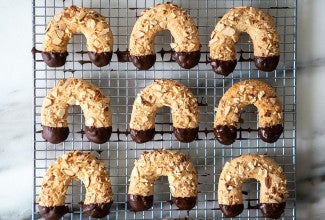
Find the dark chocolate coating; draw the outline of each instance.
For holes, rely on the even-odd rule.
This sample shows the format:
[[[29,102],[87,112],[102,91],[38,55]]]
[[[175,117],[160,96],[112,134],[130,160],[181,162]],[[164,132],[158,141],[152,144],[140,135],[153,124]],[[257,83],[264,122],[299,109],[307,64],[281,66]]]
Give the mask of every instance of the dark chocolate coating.
[[[189,128],[185,129],[181,128],[177,128],[173,127],[173,130],[174,134],[179,141],[184,143],[188,143],[191,142],[197,137],[199,129],[198,127],[196,128]]]
[[[153,203],[153,195],[151,196],[144,196],[138,195],[128,194],[128,201],[133,210],[133,211],[137,212],[146,210],[152,207]]]
[[[260,202],[259,207],[262,212],[264,216],[265,217],[273,219],[275,219],[279,218],[284,211],[286,204],[285,202],[281,203],[261,203]]]
[[[200,57],[200,51],[186,52],[175,52],[173,51],[171,55],[172,56],[172,60],[176,61],[182,68],[189,69],[195,66],[199,63]]]
[[[153,66],[156,60],[156,54],[152,54],[148,55],[140,56],[135,56],[131,55],[129,56],[130,60],[131,61],[132,61],[135,66],[140,70],[147,70]]]
[[[232,60],[226,61],[215,59],[211,59],[211,63],[210,63],[212,67],[214,72],[217,74],[219,74],[225,76],[225,77],[229,75],[229,74],[233,72],[237,64],[237,60]]]
[[[48,207],[39,205],[38,207],[40,215],[47,220],[57,220],[59,219],[67,213],[69,212],[69,210],[68,206],[58,206]]]
[[[278,65],[280,56],[261,57],[260,57],[254,56],[254,61],[257,68],[262,71],[269,72],[270,72],[276,69],[277,65]]]
[[[112,127],[104,127],[98,128],[86,126],[85,129],[85,134],[88,139],[93,142],[97,144],[102,144],[108,141],[111,135],[112,131]]]
[[[42,52],[42,57],[45,63],[50,67],[59,67],[64,65],[66,61],[66,57],[68,56],[68,52],[61,53],[55,52]]]
[[[42,126],[43,130],[42,131],[42,137],[49,142],[53,144],[57,144],[62,142],[66,140],[69,134],[69,128],[67,127],[56,127]]]
[[[154,129],[142,130],[138,130],[130,129],[131,138],[137,143],[144,143],[149,141],[153,139],[155,135],[155,129],[153,128]]]
[[[93,218],[102,218],[108,215],[109,213],[110,208],[112,204],[112,202],[108,203],[104,203],[94,204],[85,204],[81,203],[84,214],[85,213]]]
[[[196,199],[198,198],[194,197],[183,197],[185,198],[177,197],[173,197],[172,200],[175,205],[181,210],[191,210],[196,204]]]
[[[102,67],[108,65],[110,63],[112,56],[112,52],[103,52],[101,53],[91,52],[89,50],[88,55],[92,63],[98,67]]]
[[[219,204],[220,209],[226,217],[235,217],[241,213],[244,209],[244,205],[242,204],[231,205],[227,205]]]
[[[237,129],[235,126],[221,125],[217,125],[214,129],[214,134],[216,138],[221,144],[228,145],[233,144],[231,143],[235,142],[237,134]]]
[[[268,143],[272,143],[276,142],[281,135],[283,131],[283,126],[279,124],[280,125],[275,125],[270,127],[258,128],[258,134],[260,138],[264,141]]]
[[[129,51],[121,51],[117,50],[116,53],[118,60],[118,62],[127,62],[131,61],[130,58],[130,56]]]

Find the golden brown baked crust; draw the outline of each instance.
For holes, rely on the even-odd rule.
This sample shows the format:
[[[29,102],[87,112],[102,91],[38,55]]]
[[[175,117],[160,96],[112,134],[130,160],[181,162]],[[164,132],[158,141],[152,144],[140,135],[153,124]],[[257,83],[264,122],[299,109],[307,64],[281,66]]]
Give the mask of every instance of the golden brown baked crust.
[[[97,52],[97,53],[106,52],[113,52],[113,36],[109,25],[105,17],[94,11],[87,8],[83,8],[79,7],[73,5],[65,9],[59,13],[55,15],[53,19],[52,18],[47,27],[43,43],[43,51],[52,52],[57,52],[62,53],[67,51],[67,46],[68,42],[72,36],[76,33],[83,33],[87,39],[87,47],[88,51]]]
[[[134,26],[130,38],[129,49],[131,61],[141,70],[145,70],[150,68],[154,64],[156,57],[154,45],[154,41],[157,34],[159,32],[166,29],[170,31],[175,41],[170,44],[173,51],[172,58],[183,68],[189,69],[198,64],[200,57],[200,46],[201,48],[199,37],[198,30],[193,20],[187,12],[176,5],[171,3],[166,3],[164,4],[158,4],[154,7],[143,11]]]
[[[143,11],[134,26],[130,38],[130,42],[129,49],[131,55],[137,55],[139,56],[144,55],[155,54],[155,50],[153,45],[156,34],[164,29],[168,29],[171,33],[174,38],[175,42],[171,42],[171,47],[174,51],[179,52],[183,52],[200,51],[200,42],[197,28],[194,22],[187,12],[183,10],[176,5],[171,3],[167,3],[165,4],[158,4],[154,7]]]
[[[130,182],[128,193],[128,201],[134,211],[142,211],[151,207],[153,203],[154,183],[160,176],[167,176],[168,178],[171,193],[173,197],[173,201],[180,210],[190,210],[195,206],[198,189],[197,190],[198,184],[197,173],[195,168],[185,155],[176,151],[170,151],[163,149],[159,150],[154,150],[150,152],[144,152],[139,159],[135,161],[133,170],[131,171]]]
[[[84,207],[91,206],[100,206],[104,204],[110,205],[113,201],[111,184],[108,173],[103,163],[98,161],[91,153],[86,153],[78,151],[73,151],[58,158],[56,162],[51,165],[44,176],[42,185],[38,199],[40,209],[45,218],[50,219],[49,212],[53,216],[54,214],[59,215],[60,213],[54,213],[57,207],[64,207],[65,203],[66,193],[69,185],[74,179],[78,179],[82,181],[86,189],[85,198],[83,204]],[[107,215],[109,210],[105,210]],[[47,212],[43,211],[47,209]],[[48,210],[52,210],[51,213]]]
[[[230,88],[226,92],[222,97],[216,110],[216,115],[214,123],[214,128],[218,125],[230,125],[237,126],[239,122],[240,117],[240,113],[246,105],[252,104],[256,106],[258,110],[258,127],[265,127],[280,124],[283,122],[282,107],[279,99],[276,93],[272,87],[265,83],[261,81],[257,80],[245,80],[240,82],[236,83]]]
[[[241,32],[247,32],[252,40],[254,49],[254,58],[256,66],[261,70],[266,71],[273,71],[276,67],[279,61],[279,57],[280,53],[279,49],[279,35],[276,30],[273,17],[259,9],[252,7],[236,7],[226,13],[217,24],[211,35],[211,39],[209,43],[211,63],[214,68],[215,72],[226,76],[231,72],[232,72],[236,65],[236,44],[239,39]]]
[[[285,202],[288,196],[287,185],[287,180],[281,167],[272,159],[263,155],[243,155],[226,163],[220,175],[218,186],[218,203],[224,213],[230,217],[237,216],[232,214],[229,210],[235,211],[236,207],[243,204],[242,187],[246,180],[252,178],[258,180],[260,183],[260,187],[259,206],[263,213],[267,217],[279,217],[283,211],[285,206]]]
[[[146,131],[155,128],[155,121],[156,111],[163,106],[167,106],[171,108],[173,124],[174,129],[197,129],[199,125],[199,113],[197,101],[196,99],[187,87],[178,82],[171,80],[157,80],[142,90],[137,96],[134,102],[130,123],[130,129],[137,131]],[[196,137],[197,132],[194,132],[192,136]]]
[[[85,118],[86,132],[87,137],[96,143],[102,143],[107,141],[110,135],[112,124],[112,117],[110,107],[110,100],[108,96],[106,97],[100,89],[94,85],[86,81],[74,78],[67,78],[69,79],[59,80],[57,85],[51,89],[47,96],[44,99],[41,111],[41,121],[43,128],[43,137],[52,143],[50,139],[45,137],[48,134],[46,128],[51,128],[50,133],[61,128],[67,128],[68,133],[68,124],[67,120],[68,116],[68,108],[72,105],[80,105]],[[106,137],[99,137],[102,130]],[[62,138],[60,142],[66,139]]]
[[[109,25],[105,17],[94,11],[87,8],[83,8],[72,5],[59,13],[57,13],[47,26],[43,43],[43,49],[42,56],[45,63],[51,67],[58,67],[64,65],[67,55],[68,57],[67,48],[69,40],[77,33],[82,33],[86,37],[88,53],[91,62],[100,67],[107,65],[111,60],[113,48],[113,36]]]
[[[282,125],[283,119],[282,107],[280,101],[272,87],[261,81],[255,80],[246,80],[234,84],[231,88],[228,89],[219,102],[218,108],[216,108],[216,114],[214,123],[215,135],[218,136],[218,132],[225,127],[236,129],[240,120],[240,113],[246,105],[252,104],[258,108],[258,124],[260,136],[263,140],[272,143],[276,141],[282,133],[283,129]],[[217,137],[219,141],[223,137]],[[223,143],[227,145],[231,143]]]
[[[171,193],[173,197],[196,197],[197,193],[197,174],[195,168],[185,155],[176,151],[170,151],[163,149],[159,150],[154,150],[150,152],[145,152],[141,155],[139,159],[135,161],[133,170],[131,172],[129,189],[128,193],[131,194],[146,196],[153,195],[154,193],[154,189],[153,185],[156,180],[161,176],[168,176],[168,179],[170,186]]]

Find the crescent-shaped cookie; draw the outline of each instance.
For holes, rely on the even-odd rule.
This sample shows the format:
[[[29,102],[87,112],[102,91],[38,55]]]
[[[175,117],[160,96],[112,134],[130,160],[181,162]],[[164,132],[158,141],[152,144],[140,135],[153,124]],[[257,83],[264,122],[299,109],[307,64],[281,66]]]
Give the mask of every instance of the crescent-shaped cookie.
[[[236,44],[242,32],[249,34],[252,40],[254,49],[254,59],[256,67],[260,70],[269,72],[274,70],[278,64],[280,55],[279,46],[279,35],[276,30],[273,17],[259,9],[252,7],[235,7],[225,14],[217,24],[211,35],[211,39],[209,43],[211,64],[215,73],[227,76],[235,69],[237,63],[236,56]]]
[[[43,45],[43,49],[42,56],[45,63],[51,67],[56,67],[63,66],[66,61],[66,57],[68,56],[67,47],[69,40],[77,33],[83,33],[87,40],[87,46],[89,58],[96,66],[101,67],[109,64],[112,56],[113,46],[113,36],[109,25],[105,17],[94,11],[87,8],[83,8],[72,5],[54,16],[49,23],[46,29]]]
[[[287,185],[287,181],[284,173],[282,169],[275,161],[268,157],[263,155],[243,155],[226,163],[220,175],[218,186],[218,199],[219,207],[226,217],[234,217],[240,214],[244,209],[242,193],[242,187],[245,181],[246,180],[252,178],[258,180],[260,183],[259,193],[260,191],[259,202],[259,207],[265,217],[275,219],[280,217],[285,208],[286,200],[288,196]]]
[[[152,140],[155,134],[155,121],[156,111],[163,106],[167,106],[171,108],[172,117],[174,134],[179,141],[187,143],[192,141],[197,137],[199,126],[199,113],[197,101],[196,99],[187,87],[180,83],[172,80],[157,80],[142,90],[137,96],[134,102],[130,123],[130,130],[132,139],[138,143],[143,143]]]
[[[56,144],[66,140],[69,134],[68,121],[67,123],[69,105],[80,105],[85,118],[85,133],[88,139],[93,142],[99,144],[107,142],[111,136],[112,128],[112,117],[110,107],[110,100],[108,96],[106,97],[100,89],[94,85],[86,81],[73,78],[63,80],[59,80],[56,86],[50,90],[50,91],[44,99],[41,111],[42,137],[51,143]]]
[[[131,171],[130,182],[128,193],[128,201],[134,211],[142,211],[148,209],[153,206],[154,182],[161,176],[167,176],[168,178],[171,193],[173,197],[172,202],[181,210],[189,210],[195,207],[198,190],[198,184],[197,173],[195,168],[185,155],[176,151],[170,151],[164,149],[160,150],[154,150],[150,152],[144,152],[139,159],[135,161],[133,170]]]
[[[156,60],[156,55],[154,45],[154,41],[157,34],[161,31],[166,29],[169,30],[175,41],[170,44],[173,51],[172,57],[182,68],[189,69],[197,65],[200,59],[200,46],[201,48],[199,37],[198,30],[193,20],[188,13],[180,8],[176,5],[171,3],[166,3],[164,4],[158,4],[154,7],[143,11],[141,16],[139,17],[134,26],[130,37],[129,50],[131,60],[136,67],[141,70],[146,70],[153,66]]]
[[[48,220],[59,219],[65,214],[69,212],[69,208],[65,204],[66,195],[69,184],[75,179],[78,179],[82,181],[86,189],[85,198],[82,207],[83,211],[94,218],[101,218],[107,215],[109,212],[110,207],[113,201],[111,184],[108,173],[103,163],[98,161],[92,154],[78,151],[74,151],[59,157],[56,162],[51,165],[44,176],[38,199],[39,206],[38,206],[41,216]]]
[[[257,107],[258,113],[258,133],[260,138],[265,142],[272,143],[278,140],[283,131],[283,116],[281,103],[273,88],[264,82],[256,80],[246,80],[234,84],[231,88],[228,89],[219,102],[218,108],[216,110],[216,114],[214,124],[214,134],[220,143],[228,145],[235,141],[237,132],[237,126],[240,120],[240,113],[245,106],[252,104]]]

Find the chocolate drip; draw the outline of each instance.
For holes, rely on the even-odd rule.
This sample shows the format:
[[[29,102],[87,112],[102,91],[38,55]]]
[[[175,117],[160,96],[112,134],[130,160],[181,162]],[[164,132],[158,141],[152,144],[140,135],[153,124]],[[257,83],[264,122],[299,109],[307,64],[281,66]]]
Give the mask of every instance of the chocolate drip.
[[[198,106],[208,106],[207,102],[203,102],[204,98],[205,97],[201,97],[201,100],[196,102],[198,103]]]
[[[117,55],[118,61],[119,62],[127,62],[131,61],[129,55],[130,57],[129,52],[128,50],[124,51],[120,51],[118,48],[114,53]]]
[[[112,56],[112,52],[104,52],[100,53],[92,52],[88,52],[88,55],[92,63],[98,67],[102,67],[108,65],[110,63]]]
[[[258,69],[262,71],[269,72],[270,72],[276,69],[277,65],[278,65],[280,56],[261,57],[259,57],[255,56],[254,59],[255,64]]]
[[[41,53],[42,51],[36,49],[36,47],[33,47],[31,51],[33,55],[33,58],[35,61],[36,57],[36,53]]]
[[[200,57],[200,51],[188,52],[175,52],[173,51],[171,55],[172,59],[173,60],[177,62],[182,68],[189,69],[195,66],[199,63]]]
[[[232,60],[226,61],[215,59],[211,59],[211,65],[213,69],[213,71],[217,74],[218,74],[222,75],[226,77],[227,76],[232,72],[233,72],[237,64],[237,60]]]
[[[97,144],[102,144],[108,141],[111,135],[112,131],[112,127],[101,127],[99,128],[86,126],[85,129],[85,134],[88,139],[93,142]]]
[[[226,217],[235,217],[241,213],[244,209],[244,205],[243,204],[227,205],[219,204],[220,209]]]
[[[83,60],[78,60],[78,64],[79,62],[82,66],[83,65],[87,63],[93,63],[91,61]]]
[[[53,144],[57,144],[62,142],[66,140],[69,134],[69,128],[67,127],[56,127],[42,126],[43,130],[42,131],[42,137],[49,142]]]
[[[179,141],[184,143],[188,143],[193,141],[197,136],[198,135],[199,127],[195,128],[187,128],[185,129],[181,128],[177,128],[173,127],[173,130],[174,134]]]
[[[264,141],[268,143],[272,143],[276,142],[281,135],[283,131],[283,126],[279,124],[273,126],[262,128],[258,128],[258,134],[260,138]]]
[[[235,126],[221,125],[217,125],[214,129],[214,134],[216,138],[221,144],[228,145],[233,144],[231,143],[235,142],[237,134],[237,129]]]
[[[259,209],[259,204],[253,205],[252,206],[251,201],[255,201],[255,202],[259,200],[257,199],[247,199],[248,202],[247,209]]]
[[[144,143],[149,141],[153,139],[155,134],[155,129],[153,128],[154,129],[142,130],[138,130],[130,129],[131,138],[137,143]]]
[[[69,210],[68,206],[55,206],[51,207],[43,206],[39,205],[38,207],[40,215],[47,220],[55,220],[59,219],[67,213],[69,212]]]
[[[243,53],[245,52],[243,51],[240,52],[240,58],[239,56],[238,62],[250,62],[255,60],[251,58],[244,58],[242,54]]]
[[[82,50],[80,51],[75,52],[78,54],[87,54],[88,52],[89,51],[85,51]]]
[[[287,203],[284,202],[280,203],[260,203],[259,205],[260,209],[265,217],[275,219],[279,218],[284,211],[286,204]]]
[[[153,203],[153,195],[149,196],[144,196],[138,195],[128,194],[128,201],[133,210],[133,211],[137,212],[146,210],[152,207]]]
[[[57,52],[42,52],[42,57],[45,63],[50,67],[59,67],[64,65],[66,61],[66,57],[68,56],[68,52],[59,53]]]
[[[140,56],[129,55],[130,61],[132,61],[135,66],[140,70],[147,70],[151,68],[154,64],[156,60],[156,54],[152,54],[148,55]]]
[[[66,69],[62,71],[65,72],[72,72],[70,73],[74,74],[76,70],[70,69]]]
[[[112,204],[112,202],[108,203],[104,203],[94,204],[86,204],[80,203],[80,204],[82,207],[84,213],[85,213],[93,218],[102,218],[108,215],[109,213],[110,208]]]
[[[196,201],[197,197],[183,197],[185,198],[179,197],[174,197],[173,196],[172,201],[180,210],[190,210],[196,205]]]
[[[157,53],[161,55],[162,61],[164,59],[164,55],[167,53],[172,53],[172,50],[167,50],[167,51],[162,48],[161,50],[157,52]]]

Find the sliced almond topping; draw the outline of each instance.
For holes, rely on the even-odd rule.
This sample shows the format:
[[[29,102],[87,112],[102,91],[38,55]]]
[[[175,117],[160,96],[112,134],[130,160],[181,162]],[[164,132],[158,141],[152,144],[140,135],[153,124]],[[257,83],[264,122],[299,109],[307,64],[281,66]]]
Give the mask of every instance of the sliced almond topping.
[[[233,36],[235,33],[235,29],[234,29],[230,27],[227,27],[223,30],[223,34],[227,36]]]

